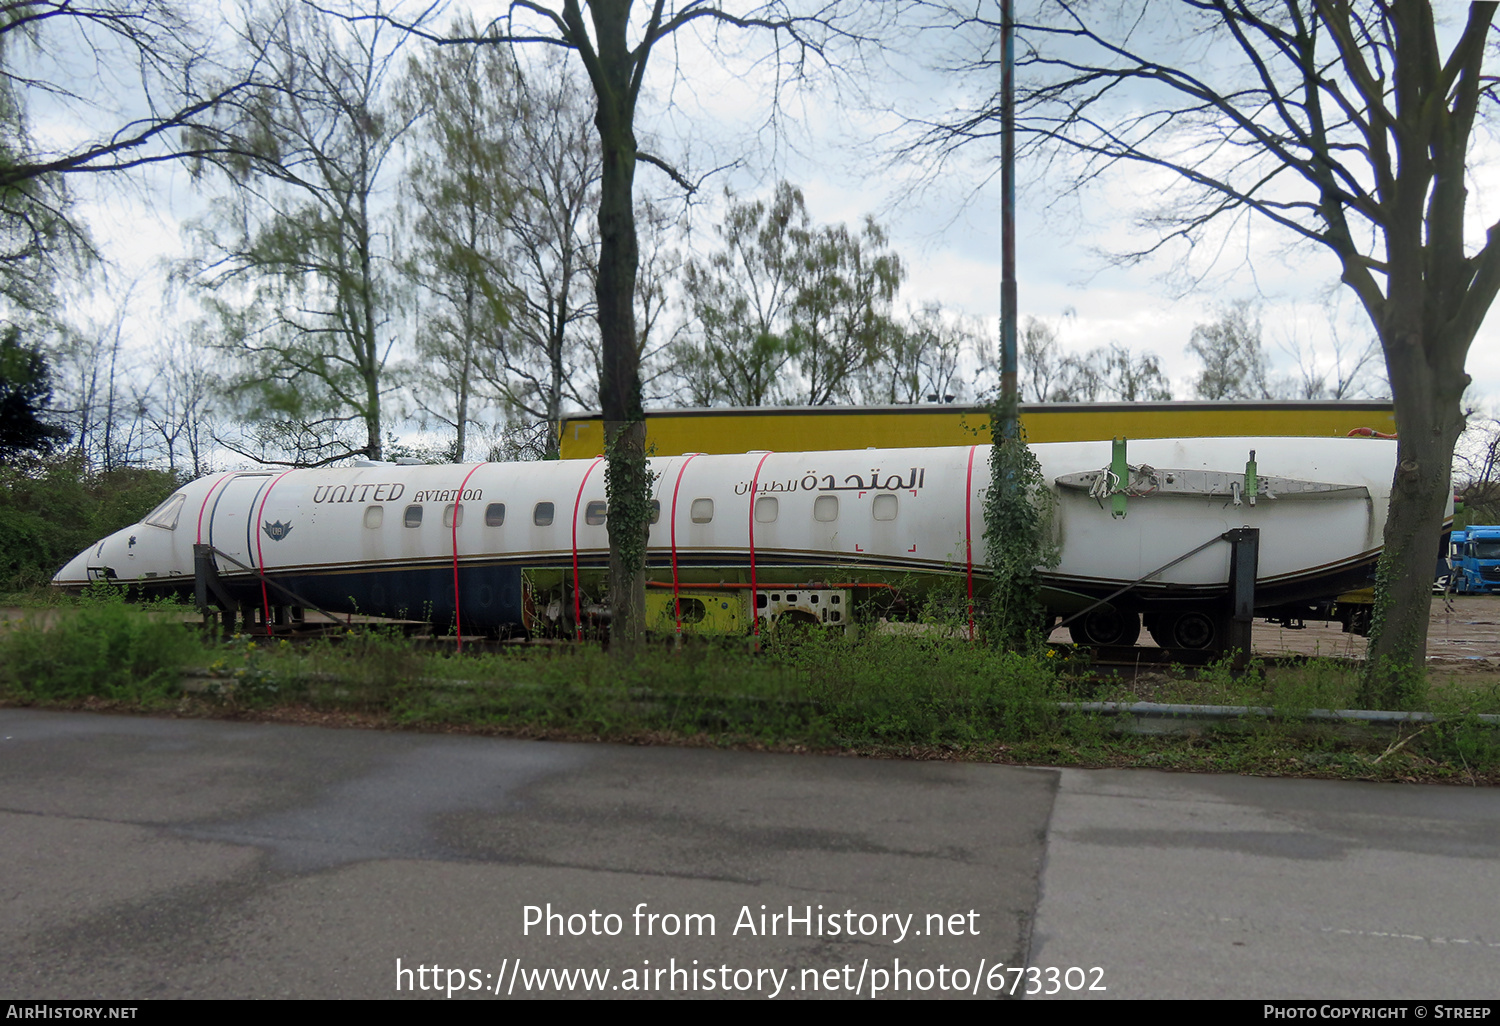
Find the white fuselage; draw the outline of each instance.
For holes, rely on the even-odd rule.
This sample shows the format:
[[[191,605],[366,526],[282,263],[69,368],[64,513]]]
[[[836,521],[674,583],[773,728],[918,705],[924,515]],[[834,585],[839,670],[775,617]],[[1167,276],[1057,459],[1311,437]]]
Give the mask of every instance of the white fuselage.
[[[608,556],[604,460],[430,466],[396,465],[225,473],[188,484],[151,517],[98,543],[65,566],[53,583],[72,588],[98,576],[180,588],[192,581],[194,543],[214,546],[223,579],[253,581],[235,562],[318,591],[321,605],[379,613],[398,603],[411,616],[423,600],[444,609],[441,592],[483,587],[477,574],[548,569],[593,591]],[[746,579],[752,565],[761,581],[982,573],[985,559],[983,501],[990,484],[989,446],[660,457],[650,460],[660,518],[650,527],[648,559],[654,578],[704,581]],[[1380,548],[1396,444],[1372,439],[1217,438],[1131,442],[1127,460],[1158,471],[1242,475],[1253,448],[1261,479],[1338,485],[1318,493],[1261,495],[1254,504],[1220,491],[1137,490],[1122,518],[1111,514],[1111,502],[1054,482],[1109,466],[1110,443],[1057,443],[1032,446],[1056,500],[1051,524],[1061,561],[1044,575],[1054,594],[1095,595],[1136,579],[1233,527],[1259,527],[1259,584],[1271,590],[1367,568]],[[1215,545],[1150,579],[1145,593],[1176,597],[1226,588],[1229,546]],[[512,617],[522,599],[506,585],[506,598],[490,595],[490,618]],[[478,615],[478,600],[463,599],[464,621]]]

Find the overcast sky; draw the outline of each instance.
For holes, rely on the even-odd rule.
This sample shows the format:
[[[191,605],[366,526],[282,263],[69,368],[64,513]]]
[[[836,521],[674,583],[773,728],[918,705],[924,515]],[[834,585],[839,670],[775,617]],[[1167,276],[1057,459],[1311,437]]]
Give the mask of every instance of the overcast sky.
[[[914,163],[892,160],[893,147],[902,139],[900,118],[885,106],[927,113],[965,95],[965,82],[924,68],[917,52],[875,60],[868,75],[826,76],[814,91],[785,91],[771,129],[774,70],[754,40],[740,53],[713,52],[696,32],[655,55],[638,123],[643,144],[694,173],[732,162],[738,166],[715,177],[686,215],[696,244],[710,245],[722,187],[729,184],[744,198],[766,196],[782,177],[802,187],[814,222],[856,224],[870,213],[886,226],[909,271],[902,303],[935,302],[983,320],[993,333],[998,320],[1000,269],[999,179],[991,175],[996,154],[978,147],[933,179]],[[1141,246],[1146,237],[1132,225],[1132,215],[1178,186],[1166,175],[1131,172],[1080,198],[1062,198],[1037,168],[1022,166],[1017,237],[1021,312],[1056,324],[1065,349],[1079,352],[1114,341],[1161,357],[1177,398],[1191,398],[1195,362],[1183,352],[1194,325],[1212,320],[1221,305],[1245,298],[1263,303],[1264,345],[1282,374],[1295,370],[1289,347],[1328,362],[1332,325],[1355,349],[1374,334],[1339,284],[1337,262],[1317,248],[1259,223],[1216,239],[1213,272],[1196,291],[1185,293],[1164,278],[1175,266],[1165,259],[1128,268],[1113,265],[1102,253]],[[137,278],[126,333],[143,346],[192,309],[184,297],[162,299],[161,264],[185,253],[180,227],[204,202],[181,168],[164,166],[132,179],[80,183],[81,211],[115,270],[108,295],[80,297],[83,308],[103,311]],[[1493,312],[1469,356],[1477,396],[1500,405],[1500,332]],[[1477,213],[1500,217],[1493,145],[1470,180],[1470,200]],[[671,195],[671,185],[655,168],[639,168],[638,194]],[[60,139],[86,130],[63,119],[37,125]],[[480,16],[497,5],[474,2]]]

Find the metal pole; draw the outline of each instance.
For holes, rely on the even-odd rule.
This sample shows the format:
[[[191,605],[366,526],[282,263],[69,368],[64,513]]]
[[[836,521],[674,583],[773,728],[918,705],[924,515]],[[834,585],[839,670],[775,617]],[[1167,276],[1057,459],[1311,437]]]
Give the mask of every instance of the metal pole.
[[[1248,664],[1251,651],[1251,638],[1254,615],[1255,589],[1258,566],[1259,529],[1249,527],[1229,530],[1225,536],[1231,543],[1232,547],[1229,581],[1229,594],[1230,614],[1227,640],[1235,673],[1242,672]]]
[[[1009,439],[1018,437],[1017,353],[1017,302],[1015,228],[1015,196],[1014,25],[1012,0],[1002,0],[1002,170],[1002,211],[1001,382],[1003,421],[1001,427],[1002,437]]]

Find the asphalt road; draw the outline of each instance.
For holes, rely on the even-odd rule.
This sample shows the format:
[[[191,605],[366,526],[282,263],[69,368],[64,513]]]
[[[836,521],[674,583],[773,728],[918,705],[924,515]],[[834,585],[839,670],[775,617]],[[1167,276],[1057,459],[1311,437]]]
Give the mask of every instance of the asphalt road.
[[[1500,989],[1500,799],[1494,791],[846,759],[0,710],[0,999],[217,997],[508,998],[563,992],[609,996],[992,996],[1016,986],[1078,997],[1493,998]]]

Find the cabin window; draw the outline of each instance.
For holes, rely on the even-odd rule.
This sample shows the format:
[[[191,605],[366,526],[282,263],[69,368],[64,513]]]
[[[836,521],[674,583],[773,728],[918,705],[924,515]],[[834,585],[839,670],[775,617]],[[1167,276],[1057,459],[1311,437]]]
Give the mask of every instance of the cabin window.
[[[607,504],[603,501],[596,501],[588,502],[585,511],[585,523],[592,526],[602,525],[606,522]]]
[[[404,515],[404,526],[407,528],[417,528],[421,526],[423,517],[423,507],[420,505],[410,505],[406,507]]]
[[[778,499],[772,496],[762,496],[757,498],[754,507],[755,520],[759,523],[773,523],[777,520],[779,504]]]
[[[505,520],[505,503],[491,503],[487,505],[485,515],[485,526],[490,527],[498,527],[503,525]]]
[[[690,518],[693,523],[704,524],[712,522],[714,513],[714,501],[710,498],[695,498],[692,503],[690,509]]]
[[[814,505],[814,519],[819,522],[834,522],[838,516],[838,497],[825,495],[816,497]]]
[[[383,523],[383,505],[370,505],[365,509],[363,520],[364,527],[368,529],[380,529]]]
[[[660,519],[661,505],[658,500],[652,500],[650,504],[651,508],[649,523],[654,525],[658,523]]]
[[[875,496],[872,506],[873,518],[877,521],[892,521],[896,519],[898,507],[898,499],[896,495],[887,493]]]
[[[536,526],[549,526],[553,523],[554,517],[554,504],[551,502],[538,502],[534,508],[533,521]]]
[[[169,530],[175,530],[181,512],[184,506],[186,498],[185,494],[180,493],[170,497],[149,514],[144,520],[145,524]]]
[[[463,506],[460,504],[448,504],[445,508],[443,520],[444,527],[449,528],[454,528],[461,525],[463,521]]]

